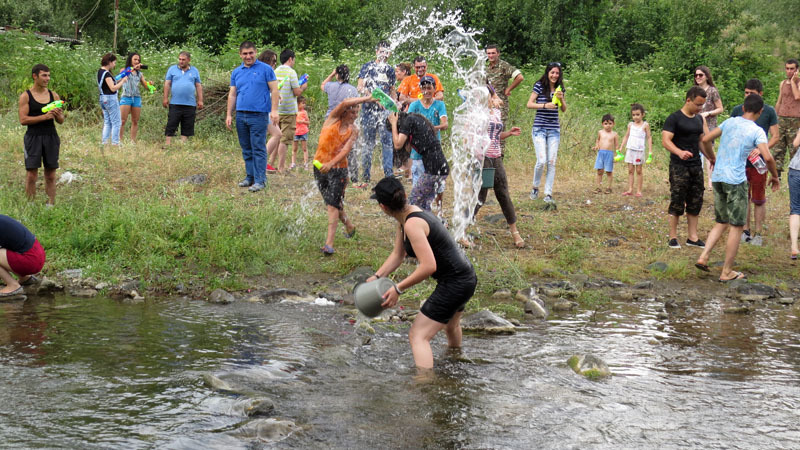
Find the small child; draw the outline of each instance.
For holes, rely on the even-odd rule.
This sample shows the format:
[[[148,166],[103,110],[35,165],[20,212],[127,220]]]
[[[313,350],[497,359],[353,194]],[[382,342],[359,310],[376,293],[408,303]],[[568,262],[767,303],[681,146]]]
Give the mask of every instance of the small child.
[[[631,116],[633,121],[628,124],[626,133],[619,148],[620,153],[623,148],[627,148],[624,161],[628,164],[628,190],[622,193],[623,196],[632,196],[635,176],[634,173],[638,173],[638,181],[635,196],[642,197],[643,173],[643,165],[645,162],[645,141],[647,145],[649,157],[652,157],[652,140],[651,131],[648,122],[644,121],[645,109],[641,104],[635,103],[631,105]]]
[[[613,130],[615,122],[614,118],[611,114],[607,114],[602,117],[602,123],[603,129],[599,130],[598,135],[593,150],[597,150],[598,152],[595,164],[595,168],[597,171],[597,187],[594,192],[597,193],[602,193],[602,177],[604,170],[608,181],[608,186],[604,193],[612,193],[612,177],[614,158],[614,152],[612,149],[617,149],[619,137],[617,133]]]
[[[304,161],[304,169],[308,171],[308,160],[307,137],[309,130],[309,120],[308,115],[305,109],[306,101],[303,96],[298,96],[297,100],[298,106],[298,113],[296,117],[296,129],[292,148],[291,163],[290,170],[296,167],[296,155],[298,146],[298,142],[302,142],[302,146]]]

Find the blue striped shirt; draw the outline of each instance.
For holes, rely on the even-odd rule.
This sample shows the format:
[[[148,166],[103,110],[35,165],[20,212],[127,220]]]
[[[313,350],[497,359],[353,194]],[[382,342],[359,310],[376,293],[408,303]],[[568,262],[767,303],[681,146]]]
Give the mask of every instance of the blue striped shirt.
[[[559,115],[559,108],[555,109],[537,109],[533,126],[535,128],[552,129],[559,130],[560,128]],[[536,103],[541,103],[543,104],[552,102],[553,92],[551,91],[549,96],[547,96],[543,93],[544,87],[539,80],[533,85],[533,92],[537,93]]]

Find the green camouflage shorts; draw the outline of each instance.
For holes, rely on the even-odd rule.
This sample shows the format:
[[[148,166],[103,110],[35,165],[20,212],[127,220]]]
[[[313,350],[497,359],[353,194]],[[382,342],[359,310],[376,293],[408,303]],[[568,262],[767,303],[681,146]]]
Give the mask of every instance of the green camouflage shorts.
[[[715,217],[716,223],[727,224],[734,226],[744,226],[746,220],[748,204],[748,183],[744,182],[739,184],[733,185],[722,182],[712,182],[714,194]]]

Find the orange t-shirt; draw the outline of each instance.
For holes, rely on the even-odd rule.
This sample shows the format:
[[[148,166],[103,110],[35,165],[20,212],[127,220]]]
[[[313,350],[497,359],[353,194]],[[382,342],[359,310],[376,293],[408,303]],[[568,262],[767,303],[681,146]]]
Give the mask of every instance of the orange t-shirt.
[[[334,159],[343,149],[347,141],[351,136],[353,132],[353,126],[348,127],[344,133],[340,133],[340,127],[341,121],[337,121],[327,126],[323,127],[320,133],[317,150],[315,154],[314,159],[319,161],[324,164]],[[344,168],[348,167],[347,162],[347,158],[342,158],[340,162],[334,167],[339,168]]]
[[[302,122],[308,122],[309,120],[306,110],[301,110],[303,111],[298,111],[296,118],[296,129],[295,136],[301,136],[307,134],[309,131],[309,127],[307,123],[302,124],[298,122],[304,121]]]
[[[397,90],[397,92],[407,96],[414,100],[418,99],[421,91],[419,86],[420,78],[415,74],[408,76],[402,81]],[[435,82],[435,92],[443,92],[444,90],[439,79],[436,75],[427,72],[425,76],[430,76],[434,78]]]

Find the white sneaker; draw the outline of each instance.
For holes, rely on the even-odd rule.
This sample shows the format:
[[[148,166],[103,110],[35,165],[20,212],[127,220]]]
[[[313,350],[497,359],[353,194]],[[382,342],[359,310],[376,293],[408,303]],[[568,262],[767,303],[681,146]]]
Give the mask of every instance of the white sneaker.
[[[741,237],[741,242],[744,243],[749,242],[751,239],[750,231],[748,230],[743,230]]]
[[[546,203],[552,203],[553,201],[553,200],[552,196],[548,194],[548,195],[545,196],[543,200]]]
[[[748,241],[751,245],[755,246],[759,246],[759,247],[763,245],[763,239],[761,235],[755,235]]]
[[[532,200],[536,200],[538,197],[538,190],[537,188],[533,188],[530,194],[530,199]]]

